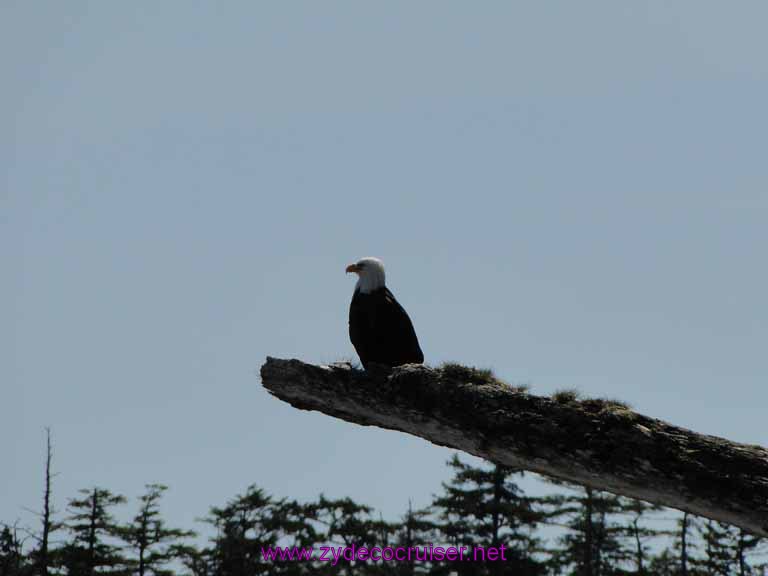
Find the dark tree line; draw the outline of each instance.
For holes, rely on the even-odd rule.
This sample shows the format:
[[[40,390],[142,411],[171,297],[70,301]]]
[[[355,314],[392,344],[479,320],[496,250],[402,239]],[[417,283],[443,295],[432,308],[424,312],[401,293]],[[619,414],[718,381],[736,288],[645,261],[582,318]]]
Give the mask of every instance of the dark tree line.
[[[124,523],[116,519],[116,511],[129,505],[124,497],[99,487],[84,489],[68,501],[65,512],[59,513],[52,506],[50,442],[47,454],[44,496],[39,528],[22,530],[17,524],[0,524],[0,576],[130,576],[249,576],[266,575],[413,576],[424,575],[447,576],[622,576],[764,576],[768,571],[766,542],[729,526],[595,490],[552,482],[554,491],[546,496],[530,496],[518,485],[522,472],[488,464],[474,466],[454,456],[448,463],[451,474],[426,509],[414,509],[410,504],[398,521],[386,521],[370,507],[347,498],[334,499],[321,495],[310,503],[274,497],[255,485],[219,507],[213,506],[204,520],[213,534],[203,545],[192,531],[169,527],[162,517],[160,504],[167,486],[149,483]],[[422,555],[412,562],[320,561],[320,547],[411,548],[429,546],[468,546],[470,556],[481,546],[487,561],[425,561]],[[301,549],[314,546],[315,555],[312,562],[265,557],[264,548],[277,546]],[[505,562],[493,553],[504,546]]]

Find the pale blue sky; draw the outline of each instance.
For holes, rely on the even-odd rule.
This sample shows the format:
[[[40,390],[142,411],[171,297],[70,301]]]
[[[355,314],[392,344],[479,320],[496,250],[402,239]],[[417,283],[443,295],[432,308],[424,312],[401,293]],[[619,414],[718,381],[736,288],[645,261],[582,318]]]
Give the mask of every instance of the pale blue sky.
[[[0,288],[0,521],[32,520],[22,507],[40,508],[45,426],[54,431],[57,508],[79,488],[96,484],[135,497],[149,481],[171,485],[164,505],[169,521],[185,527],[253,482],[282,497],[353,496],[395,518],[408,504],[425,505],[444,479],[450,451],[402,434],[361,427],[289,408],[263,391],[256,374],[266,355],[324,362],[353,357],[345,322],[354,279],[344,274],[346,264],[365,255],[381,256],[387,266],[389,284],[414,321],[428,364],[452,360],[494,369],[499,376],[543,394],[576,386],[588,395],[622,398],[640,411],[699,431],[766,446],[768,178],[768,3],[755,1],[601,2],[191,2],[5,2],[0,5],[0,251],[4,272]]]

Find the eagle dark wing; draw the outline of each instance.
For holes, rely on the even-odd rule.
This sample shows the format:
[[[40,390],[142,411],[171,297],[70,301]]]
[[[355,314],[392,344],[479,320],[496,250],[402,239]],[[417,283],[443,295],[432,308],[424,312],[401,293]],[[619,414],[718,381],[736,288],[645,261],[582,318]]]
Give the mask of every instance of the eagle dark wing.
[[[351,301],[349,313],[349,333],[350,339],[357,352],[364,367],[367,367],[368,363],[375,352],[375,323],[376,308],[371,294],[363,294],[356,290]]]
[[[379,315],[380,320],[387,325],[382,327],[382,331],[389,335],[387,339],[387,355],[391,365],[400,365],[408,363],[421,363],[425,360],[413,326],[407,313],[386,287],[382,289],[383,295],[383,304],[387,312]]]

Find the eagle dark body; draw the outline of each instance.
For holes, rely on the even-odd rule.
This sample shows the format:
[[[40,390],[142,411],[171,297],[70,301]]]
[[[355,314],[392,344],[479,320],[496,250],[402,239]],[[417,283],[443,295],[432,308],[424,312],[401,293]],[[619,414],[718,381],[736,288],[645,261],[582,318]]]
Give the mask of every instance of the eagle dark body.
[[[424,359],[411,321],[407,313],[387,288],[383,286],[367,293],[356,289],[351,302],[349,316],[349,335],[364,367],[367,368],[372,363],[394,366],[411,363],[422,363]]]

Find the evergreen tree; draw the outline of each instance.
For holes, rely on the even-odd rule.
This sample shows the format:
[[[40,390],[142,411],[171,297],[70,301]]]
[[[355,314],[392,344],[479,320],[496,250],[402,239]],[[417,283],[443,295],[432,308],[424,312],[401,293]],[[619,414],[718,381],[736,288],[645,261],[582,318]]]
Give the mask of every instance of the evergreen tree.
[[[384,548],[390,544],[390,537],[394,531],[393,527],[382,520],[373,517],[371,507],[354,502],[351,498],[329,499],[321,494],[317,503],[313,504],[314,518],[323,528],[319,538],[330,546],[358,549],[365,546],[369,551],[374,547]],[[342,561],[333,566],[326,562],[321,563],[322,574],[360,575],[395,574],[396,570],[390,562],[369,560],[362,561]]]
[[[174,559],[180,562],[186,568],[187,572],[182,573],[183,576],[216,576],[215,565],[212,548],[201,550],[195,546],[186,544],[178,545],[171,546]]]
[[[435,566],[433,573],[438,573],[455,571],[461,576],[516,574],[523,575],[544,573],[544,568],[533,556],[539,549],[539,543],[534,533],[537,524],[544,518],[534,507],[534,500],[525,496],[512,477],[516,471],[502,466],[474,467],[462,461],[455,454],[448,464],[454,471],[452,481],[443,484],[444,494],[434,499],[433,506],[439,514],[441,532],[452,546],[467,546],[471,556],[478,547],[499,549],[503,544],[506,563],[500,560],[456,563],[446,562],[443,567]]]
[[[213,540],[213,548],[208,553],[215,576],[231,576],[271,574],[274,568],[273,564],[263,559],[261,547],[273,547],[277,545],[280,535],[279,527],[273,516],[275,502],[263,490],[253,485],[247,489],[245,494],[236,497],[223,508],[212,507],[207,521],[216,527],[217,533]]]
[[[666,548],[658,555],[651,557],[649,565],[649,571],[648,573],[654,576],[680,576],[679,558],[668,548]]]
[[[696,538],[698,519],[699,518],[687,512],[683,512],[676,521],[674,530],[661,533],[673,537],[672,543],[658,555],[653,558],[650,563],[650,573],[656,576],[704,576],[708,573],[703,561],[697,554],[699,543]]]
[[[394,546],[406,548],[417,547],[421,548],[437,541],[438,526],[431,517],[431,511],[427,509],[413,510],[410,500],[408,509],[395,533]],[[409,562],[398,562],[397,567],[399,576],[414,576],[430,573],[431,563],[413,560]]]
[[[316,506],[312,504],[303,504],[296,501],[284,499],[276,502],[273,512],[273,518],[281,536],[281,546],[288,547],[308,548],[316,545],[321,538],[314,524],[317,513]],[[300,576],[314,574],[325,574],[324,566],[319,566],[319,562],[311,562],[303,561],[293,561],[275,562],[271,573],[287,576]]]
[[[685,511],[677,522],[677,535],[674,547],[678,552],[679,556],[679,572],[680,576],[698,576],[707,573],[698,566],[702,563],[695,555],[698,546],[694,540],[694,530],[697,524],[696,517]]]
[[[631,548],[635,572],[639,576],[643,576],[647,574],[650,551],[647,541],[656,538],[666,533],[649,527],[643,524],[644,517],[650,512],[662,511],[662,507],[634,499],[619,497],[621,510],[624,514],[629,516],[629,521],[621,527],[620,536],[628,541],[627,556]]]
[[[731,548],[731,542],[733,538],[732,528],[727,525],[712,520],[708,520],[699,525],[699,531],[703,540],[706,557],[698,564],[710,576],[727,576],[736,573],[735,566],[736,559]]]
[[[120,536],[135,553],[134,568],[137,576],[144,576],[148,574],[159,576],[170,576],[172,571],[167,569],[167,565],[179,551],[173,545],[179,545],[178,541],[184,538],[194,536],[194,532],[168,528],[160,515],[159,502],[167,487],[161,484],[148,484],[144,495],[140,497],[140,508],[132,522],[120,530]]]
[[[24,576],[28,571],[24,555],[22,549],[22,542],[18,539],[17,531],[15,526],[4,525],[0,534],[0,576]]]
[[[514,470],[500,466],[471,466],[455,456],[448,463],[454,474],[429,509],[415,510],[409,505],[400,522],[392,524],[374,516],[372,509],[349,498],[329,499],[321,494],[318,501],[302,504],[294,500],[275,499],[253,485],[222,508],[212,507],[207,521],[217,529],[209,547],[201,549],[183,542],[194,532],[168,528],[160,515],[159,503],[167,487],[148,483],[136,516],[124,527],[116,523],[110,511],[126,499],[99,487],[80,491],[80,498],[69,499],[67,520],[63,525],[72,535],[71,541],[52,549],[50,535],[57,529],[51,495],[51,452],[49,435],[41,532],[24,531],[38,542],[26,556],[15,526],[0,525],[0,576],[129,576],[174,576],[173,563],[184,566],[184,576],[312,576],[316,575],[361,576],[501,576],[552,575],[585,576],[766,576],[768,542],[731,526],[683,513],[671,532],[651,529],[645,519],[660,507],[582,487],[543,498],[528,498],[513,480]],[[323,544],[345,548],[423,548],[430,545],[468,547],[470,560],[476,547],[505,549],[507,562],[429,562],[425,560],[377,562],[346,558],[334,565],[323,561],[272,560],[263,556],[262,547],[315,548],[316,553]],[[552,549],[542,548],[538,528],[543,524],[557,524],[566,529]],[[661,535],[674,536],[668,547],[654,556],[649,541]],[[128,560],[117,542],[124,541],[134,555]]]
[[[83,497],[70,499],[68,506],[70,513],[65,525],[75,538],[60,550],[61,561],[68,575],[75,576],[115,575],[124,574],[128,563],[116,545],[112,543],[113,538],[120,536],[121,530],[109,510],[115,506],[126,502],[122,495],[114,495],[107,489],[94,488],[79,490]]]
[[[768,564],[765,559],[766,545],[768,543],[765,539],[754,536],[747,533],[742,529],[738,529],[735,544],[736,560],[739,576],[750,576],[754,574],[765,574],[768,569]],[[763,562],[750,563],[750,557],[752,554],[761,555]]]
[[[610,518],[624,511],[619,497],[614,495],[594,490],[589,487],[579,487],[576,493],[560,497],[561,507],[553,513],[566,517],[565,526],[569,531],[559,538],[560,548],[553,550],[553,559],[550,566],[557,571],[570,570],[570,574],[577,576],[606,576],[623,573],[622,566],[633,556],[622,543],[622,527]]]
[[[688,569],[689,547],[688,541],[689,519],[689,514],[686,510],[678,521],[679,531],[679,539],[677,544],[680,554],[680,570],[681,576],[688,576]]]
[[[750,576],[764,573],[765,564],[753,562],[751,556],[761,555],[760,549],[761,539],[748,534],[739,528],[711,520],[707,521],[699,525],[699,530],[702,536],[707,557],[700,562],[701,569],[708,575],[721,576],[725,574],[743,576]]]

